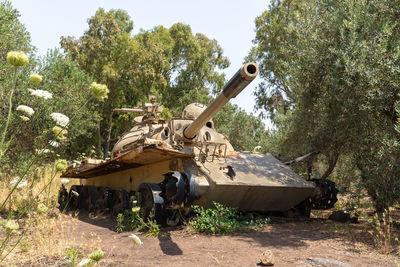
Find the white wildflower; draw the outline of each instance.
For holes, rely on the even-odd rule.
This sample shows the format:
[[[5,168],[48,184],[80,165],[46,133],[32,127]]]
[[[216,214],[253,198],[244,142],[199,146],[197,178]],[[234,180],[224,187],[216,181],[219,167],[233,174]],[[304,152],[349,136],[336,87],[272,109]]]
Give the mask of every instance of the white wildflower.
[[[61,180],[61,184],[65,184],[65,185],[69,183],[71,181],[67,178],[62,178]]]
[[[17,188],[20,189],[18,188],[22,188],[26,186],[27,186],[28,182],[26,180],[22,180],[18,183],[19,179],[20,181],[20,177],[17,176],[13,178],[10,182],[11,185],[14,186],[15,186],[18,182]]]
[[[79,197],[79,193],[73,190],[71,190],[71,193],[77,197]]]
[[[132,210],[133,213],[136,213],[140,211],[140,207],[133,207]]]
[[[52,141],[54,140],[50,141],[49,140],[49,144],[54,147],[59,147],[60,145],[60,143],[56,141]]]
[[[34,110],[30,107],[25,105],[20,105],[15,109],[18,111],[20,111],[24,113],[29,116],[33,115],[34,114]]]
[[[30,120],[30,118],[25,116],[20,116],[21,120],[26,122]]]
[[[37,149],[35,150],[38,155],[43,154],[49,153],[52,152],[48,149]]]
[[[259,145],[253,148],[253,152],[257,152],[262,150],[262,146]]]
[[[60,113],[51,113],[50,115],[54,121],[55,121],[57,125],[64,127],[66,127],[67,126],[69,122],[69,118],[65,115]]]
[[[91,260],[86,258],[84,259],[83,259],[75,266],[79,267],[90,266],[91,262]]]
[[[144,243],[140,240],[140,238],[134,234],[132,234],[128,237],[131,238],[134,242],[135,243],[141,245]]]
[[[45,90],[40,90],[28,89],[31,94],[31,95],[40,97],[46,99],[51,99],[53,98],[52,93],[49,92]]]
[[[19,225],[17,221],[13,220],[7,220],[4,225],[4,226],[8,231],[15,230],[19,229]]]

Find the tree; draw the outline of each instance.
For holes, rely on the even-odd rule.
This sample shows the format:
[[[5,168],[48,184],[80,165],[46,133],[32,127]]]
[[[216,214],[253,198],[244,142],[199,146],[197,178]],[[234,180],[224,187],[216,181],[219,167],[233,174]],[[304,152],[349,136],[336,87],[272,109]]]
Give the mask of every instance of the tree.
[[[259,152],[267,152],[269,146],[268,141],[269,133],[265,130],[265,126],[260,118],[247,113],[236,105],[228,103],[217,114],[213,119],[217,131],[224,134],[229,138],[230,142],[235,149],[239,151],[253,151],[258,146],[260,146]]]
[[[90,153],[92,149],[92,141],[95,137],[94,135],[97,123],[100,117],[99,110],[101,104],[92,97],[89,87],[92,81],[91,77],[79,68],[77,64],[57,49],[47,51],[47,56],[43,58],[39,67],[39,72],[44,78],[42,89],[52,92],[54,101],[51,106],[47,106],[46,114],[53,112],[60,112],[68,116],[71,120],[68,129],[68,137],[62,149],[57,152],[65,158],[72,159],[77,157],[81,153]],[[43,122],[38,124],[43,126]],[[51,129],[50,124],[47,129]],[[47,114],[47,120],[50,120]]]
[[[315,0],[311,1],[272,1],[270,8],[257,18],[255,45],[249,55],[261,64],[261,75],[267,82],[260,85],[256,94],[258,107],[267,110],[277,123],[278,129],[285,137],[281,147],[287,152],[296,154],[302,151],[319,150],[325,157],[329,165],[322,177],[327,177],[333,170],[341,154],[353,156],[361,173],[362,183],[374,201],[377,211],[382,212],[399,200],[400,184],[397,167],[400,159],[399,146],[398,109],[400,94],[399,66],[400,60],[399,46],[400,42],[399,25],[400,3],[393,1],[351,1]],[[284,97],[284,114],[279,114],[273,104],[273,98],[278,96]]]
[[[65,51],[79,64],[79,66],[98,82],[106,84],[110,91],[108,100],[103,103],[101,111],[102,117],[98,122],[97,138],[98,140],[98,150],[101,151],[102,135],[105,139],[105,132],[100,130],[104,127],[109,130],[112,118],[111,117],[113,108],[124,102],[124,97],[128,88],[132,87],[130,78],[133,74],[135,67],[131,66],[132,58],[137,55],[135,42],[130,38],[130,34],[133,28],[133,23],[126,12],[121,10],[111,10],[107,13],[101,7],[93,17],[88,20],[89,28],[82,37],[77,40],[72,37],[62,37],[60,42]],[[103,127],[100,125],[103,120]]]
[[[15,137],[21,129],[19,120],[13,120],[15,111],[14,110],[20,102],[22,95],[15,89],[27,87],[28,79],[26,78],[33,69],[35,65],[34,53],[35,49],[31,44],[30,34],[26,30],[23,24],[20,23],[19,19],[20,13],[15,9],[14,9],[9,1],[2,1],[0,4],[0,131],[1,135],[5,132],[7,141],[9,141],[5,150],[9,153],[15,145]],[[17,69],[7,63],[6,58],[8,51],[22,51],[29,55],[29,65]],[[0,166],[4,165],[8,158],[1,158]],[[8,116],[10,105],[11,104],[12,109],[9,120]],[[9,125],[8,130],[6,130],[7,120],[9,121]]]
[[[137,36],[132,36],[133,23],[126,12],[121,10],[111,10],[107,12],[100,8],[93,17],[89,19],[89,29],[78,39],[67,37],[61,37],[61,45],[69,56],[78,63],[81,68],[97,81],[106,84],[110,91],[109,97],[104,103],[101,111],[102,115],[98,128],[98,148],[109,133],[103,129],[110,129],[112,118],[112,111],[115,107],[130,106],[146,99],[149,92],[156,94],[161,102],[175,114],[182,111],[184,106],[195,100],[210,100],[209,91],[219,91],[224,81],[224,75],[217,72],[216,68],[222,69],[227,67],[229,62],[222,54],[222,50],[215,40],[210,40],[202,34],[193,35],[189,26],[179,23],[174,25],[169,29],[160,26],[148,31],[142,31]],[[122,131],[118,120],[114,120],[113,128],[117,129],[112,138]]]

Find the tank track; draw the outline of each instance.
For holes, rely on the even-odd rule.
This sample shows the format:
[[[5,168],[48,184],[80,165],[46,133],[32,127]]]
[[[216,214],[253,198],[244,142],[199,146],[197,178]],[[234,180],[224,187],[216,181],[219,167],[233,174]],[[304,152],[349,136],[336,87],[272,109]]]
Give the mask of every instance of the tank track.
[[[152,212],[157,224],[173,226],[179,224],[182,215],[187,215],[191,204],[194,198],[190,193],[190,179],[185,173],[175,172],[164,173],[165,179],[160,183],[143,183],[139,186],[138,190],[140,197],[139,202],[144,218],[148,218]],[[137,193],[135,191],[117,190],[113,190],[107,187],[98,187],[91,185],[72,185],[69,191],[62,185],[59,191],[59,195],[58,199],[60,210],[65,211],[82,210],[91,213],[109,213],[116,215],[123,212],[125,209],[132,208],[131,197]]]
[[[336,187],[336,184],[332,181],[328,179],[312,179],[311,182],[312,180],[315,184],[316,188],[316,194],[310,199],[311,203],[311,208],[314,209],[328,209],[333,208],[338,199],[337,200],[337,195],[339,191]]]
[[[128,192],[125,190],[113,190],[107,187],[98,187],[90,185],[72,185],[69,191],[62,185],[59,191],[58,201],[60,210],[72,211],[73,210],[83,210],[89,212],[100,213],[98,212],[117,214],[122,212],[126,209],[131,208],[130,198],[135,192]]]

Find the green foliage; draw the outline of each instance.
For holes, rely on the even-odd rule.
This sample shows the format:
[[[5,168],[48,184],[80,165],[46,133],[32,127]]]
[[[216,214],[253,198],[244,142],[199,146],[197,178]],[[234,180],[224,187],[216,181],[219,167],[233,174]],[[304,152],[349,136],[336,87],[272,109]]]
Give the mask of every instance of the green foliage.
[[[117,216],[117,220],[116,231],[119,233],[123,232],[125,229],[129,231],[138,231],[145,230],[147,231],[146,236],[159,236],[161,233],[161,231],[155,220],[154,215],[154,211],[150,212],[149,218],[145,218],[143,213],[138,202],[140,198],[139,192],[134,195],[135,196],[131,196],[131,204],[132,208],[125,210],[123,214],[119,213]]]
[[[269,148],[268,142],[269,134],[265,129],[265,126],[261,119],[251,114],[247,114],[244,110],[235,105],[228,103],[217,114],[213,119],[217,131],[224,134],[229,138],[230,142],[235,149],[239,151],[252,151],[257,146],[261,146],[261,152],[266,152]]]
[[[68,248],[66,251],[65,257],[69,260],[71,261],[72,267],[75,267],[79,258],[80,256],[81,258],[81,253],[79,249],[77,248]]]
[[[116,227],[116,231],[119,233],[123,232],[123,231],[125,227],[123,223],[124,223],[124,217],[122,213],[119,213],[117,216],[117,220],[116,218],[117,223]]]
[[[154,216],[154,211],[152,211],[149,216],[146,223],[141,217],[141,224],[145,226],[147,229],[146,237],[147,236],[159,236],[161,235],[161,231],[158,224],[157,224],[155,219]]]
[[[100,248],[99,250],[92,252],[89,256],[90,260],[95,261],[93,262],[97,263],[104,257],[104,253]]]
[[[255,45],[249,56],[264,66],[259,74],[267,81],[259,85],[256,95],[258,107],[268,111],[277,126],[278,136],[281,136],[280,149],[288,157],[300,155],[310,151],[321,151],[320,156],[314,160],[322,160],[325,167],[319,177],[324,178],[330,175],[341,158],[351,158],[351,167],[347,166],[346,170],[357,169],[356,178],[372,198],[376,209],[381,212],[398,201],[400,194],[400,157],[399,142],[400,136],[398,123],[400,96],[400,50],[399,17],[400,3],[395,1],[351,1],[312,0],[314,1],[272,1],[268,10],[256,19],[256,34]]]
[[[123,119],[111,119],[113,107],[133,106],[140,101],[145,100],[150,92],[158,95],[158,100],[175,116],[181,113],[184,107],[191,102],[208,102],[211,98],[209,93],[219,91],[225,81],[224,75],[217,72],[216,69],[224,69],[229,65],[229,61],[223,55],[222,49],[215,40],[211,40],[201,34],[193,34],[190,27],[181,23],[176,23],[168,29],[162,26],[158,26],[149,31],[143,31],[132,37],[133,24],[126,12],[121,10],[115,10],[105,11],[100,8],[93,17],[89,19],[89,29],[78,40],[71,37],[62,37],[61,45],[67,53],[78,63],[81,68],[98,82],[105,84],[110,91],[109,97],[102,106],[100,124],[100,133],[98,137],[98,144],[102,144],[107,138],[107,132],[113,120],[111,140],[125,131]]]
[[[220,235],[231,234],[236,232],[245,231],[249,230],[249,227],[261,228],[270,221],[269,218],[256,218],[251,214],[245,216],[239,212],[236,208],[226,207],[219,203],[213,202],[214,208],[205,208],[197,206],[192,207],[196,217],[189,222],[193,229],[199,232],[203,232],[207,234]]]

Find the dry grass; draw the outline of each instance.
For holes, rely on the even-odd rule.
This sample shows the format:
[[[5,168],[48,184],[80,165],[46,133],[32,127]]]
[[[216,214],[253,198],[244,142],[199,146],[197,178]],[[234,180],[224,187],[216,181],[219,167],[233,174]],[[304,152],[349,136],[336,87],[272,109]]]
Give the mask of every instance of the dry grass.
[[[15,264],[30,263],[28,264],[38,263],[44,259],[58,260],[62,262],[68,262],[65,258],[67,249],[74,248],[78,250],[82,256],[87,255],[101,247],[101,241],[95,233],[90,233],[90,238],[83,236],[77,236],[76,219],[68,215],[62,214],[55,218],[50,218],[45,215],[39,215],[23,220],[24,225],[18,233],[13,234],[13,237],[8,247],[8,249],[15,245],[17,241],[21,236],[23,230],[27,230],[26,231],[16,247],[3,262],[7,265],[11,264]]]
[[[17,189],[12,195],[7,203],[6,208],[1,215],[4,220],[11,211],[14,215],[13,218],[18,221],[20,228],[12,232],[10,239],[1,256],[0,259],[8,254],[0,263],[6,265],[27,263],[28,265],[33,264],[46,264],[46,259],[57,260],[64,262],[68,262],[65,258],[67,249],[74,248],[78,250],[81,255],[87,255],[95,250],[100,248],[100,242],[96,235],[92,234],[91,238],[86,238],[76,235],[76,219],[69,215],[60,214],[57,208],[57,200],[59,187],[61,186],[59,176],[54,174],[49,168],[42,168],[37,171],[37,175],[24,179],[28,182],[27,186]],[[12,188],[10,181],[11,179],[0,181],[0,204],[4,201]],[[45,204],[48,209],[48,213],[40,214],[37,210],[37,206],[41,203]],[[7,233],[4,227],[0,227],[0,243],[6,238]],[[69,184],[79,184],[79,180],[71,179]]]

